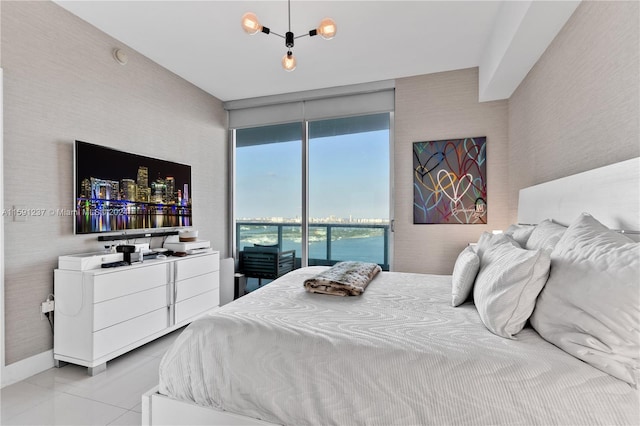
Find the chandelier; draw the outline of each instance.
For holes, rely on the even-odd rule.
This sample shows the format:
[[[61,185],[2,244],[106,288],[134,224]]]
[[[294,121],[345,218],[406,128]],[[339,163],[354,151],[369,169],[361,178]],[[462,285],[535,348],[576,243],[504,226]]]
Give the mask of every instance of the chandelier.
[[[289,30],[283,35],[279,34],[260,24],[257,17],[254,13],[250,12],[245,13],[242,17],[241,22],[242,27],[249,35],[253,35],[259,32],[275,35],[284,39],[287,50],[286,54],[282,57],[282,65],[285,70],[292,71],[297,67],[296,59],[292,52],[294,45],[294,40],[302,37],[319,35],[325,39],[329,40],[335,36],[337,28],[335,22],[330,18],[324,18],[316,29],[313,29],[303,35],[295,36],[291,29],[290,0],[288,0],[288,8]]]

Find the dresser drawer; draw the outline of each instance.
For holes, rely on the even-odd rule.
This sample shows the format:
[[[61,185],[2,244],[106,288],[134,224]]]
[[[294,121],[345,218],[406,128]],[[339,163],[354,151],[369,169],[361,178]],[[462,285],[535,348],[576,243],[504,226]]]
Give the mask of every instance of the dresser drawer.
[[[176,282],[176,301],[178,302],[209,291],[218,290],[219,288],[219,275],[217,271]]]
[[[93,330],[97,331],[133,318],[143,315],[160,308],[167,307],[167,286],[162,286],[98,303],[94,307],[94,321]]]
[[[141,267],[132,267],[131,269],[114,271],[114,273],[99,274],[94,276],[94,295],[93,302],[96,303],[122,296],[135,293],[166,284],[168,280],[167,268],[167,264],[158,264]]]
[[[218,306],[219,304],[219,291],[218,289],[178,302],[175,306],[176,324],[179,324],[185,321],[194,319],[198,316]]]
[[[219,270],[219,253],[211,253],[213,254],[199,256],[191,258],[184,258],[175,264],[176,270],[176,281],[184,280],[187,279]]]
[[[94,352],[93,357],[95,359],[105,356],[155,333],[159,332],[168,327],[168,308],[164,307],[157,310],[127,321],[115,325],[93,333]]]

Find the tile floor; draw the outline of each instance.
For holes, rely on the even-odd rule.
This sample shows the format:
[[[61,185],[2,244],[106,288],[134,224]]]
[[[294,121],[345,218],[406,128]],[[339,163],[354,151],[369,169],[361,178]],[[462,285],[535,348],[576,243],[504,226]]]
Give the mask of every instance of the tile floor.
[[[92,377],[87,375],[86,368],[70,364],[60,368],[53,368],[2,389],[0,394],[1,404],[1,425],[141,425],[141,395],[158,384],[158,369],[162,355],[183,329],[180,329],[117,358],[107,363],[107,368],[105,372]]]

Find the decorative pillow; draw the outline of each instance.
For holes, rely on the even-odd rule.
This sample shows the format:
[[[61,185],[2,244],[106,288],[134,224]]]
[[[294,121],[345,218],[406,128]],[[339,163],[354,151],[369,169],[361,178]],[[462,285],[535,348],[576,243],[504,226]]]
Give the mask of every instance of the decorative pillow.
[[[479,258],[472,247],[468,246],[460,253],[455,263],[452,276],[452,306],[458,306],[467,300],[471,292],[480,264]]]
[[[549,279],[536,304],[531,323],[542,337],[572,355],[611,375],[637,387],[639,382],[640,332],[640,245],[623,235],[610,230],[588,214],[582,214],[567,230],[551,254],[552,267]]]
[[[510,244],[500,244],[487,250],[481,262],[481,268],[476,279],[474,287],[474,300],[480,317],[487,328],[495,334],[504,337],[511,338],[523,328],[534,309],[537,297],[548,279],[550,263],[549,253],[543,250],[528,250],[516,247]]]
[[[543,249],[549,252],[551,252],[566,230],[566,227],[555,223],[547,219],[539,223],[532,232],[526,243],[525,248],[530,250]]]
[[[476,252],[482,261],[482,257],[485,251],[490,248],[497,245],[507,243],[515,247],[521,247],[518,243],[513,240],[513,238],[503,233],[501,234],[495,234],[488,232],[483,232],[480,237],[477,243],[476,248]]]
[[[513,238],[521,247],[526,247],[526,243],[534,230],[536,226],[530,225],[526,225],[512,224],[505,230],[504,234],[509,236]]]

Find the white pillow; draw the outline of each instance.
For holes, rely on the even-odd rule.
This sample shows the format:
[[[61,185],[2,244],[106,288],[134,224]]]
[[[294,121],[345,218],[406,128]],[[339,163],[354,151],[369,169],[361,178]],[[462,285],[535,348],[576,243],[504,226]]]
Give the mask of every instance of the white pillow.
[[[549,252],[551,252],[566,230],[566,227],[555,223],[547,219],[539,223],[532,232],[526,243],[525,248],[530,250],[543,249]]]
[[[535,225],[528,225],[512,224],[505,230],[504,234],[513,238],[521,247],[525,247],[528,240],[535,228]]]
[[[583,214],[570,226],[551,254],[552,263],[550,277],[537,302],[531,323],[542,337],[572,355],[611,375],[636,386],[639,382],[640,332],[640,245],[625,236],[610,230],[589,215]]]
[[[458,306],[467,300],[471,292],[480,264],[479,258],[471,246],[467,246],[458,256],[454,266],[452,277],[452,306]]]
[[[484,232],[480,237],[477,243],[476,249],[476,253],[480,259],[480,262],[482,266],[484,253],[490,248],[502,244],[508,244],[512,246],[520,248],[520,245],[516,242],[509,236],[505,234],[493,234],[488,232]]]
[[[500,244],[487,250],[484,255],[479,272],[474,285],[474,300],[480,317],[487,328],[495,334],[504,337],[511,338],[522,329],[533,311],[537,297],[545,284],[549,273],[550,260],[549,253],[543,250],[528,250],[516,247],[510,244]]]

